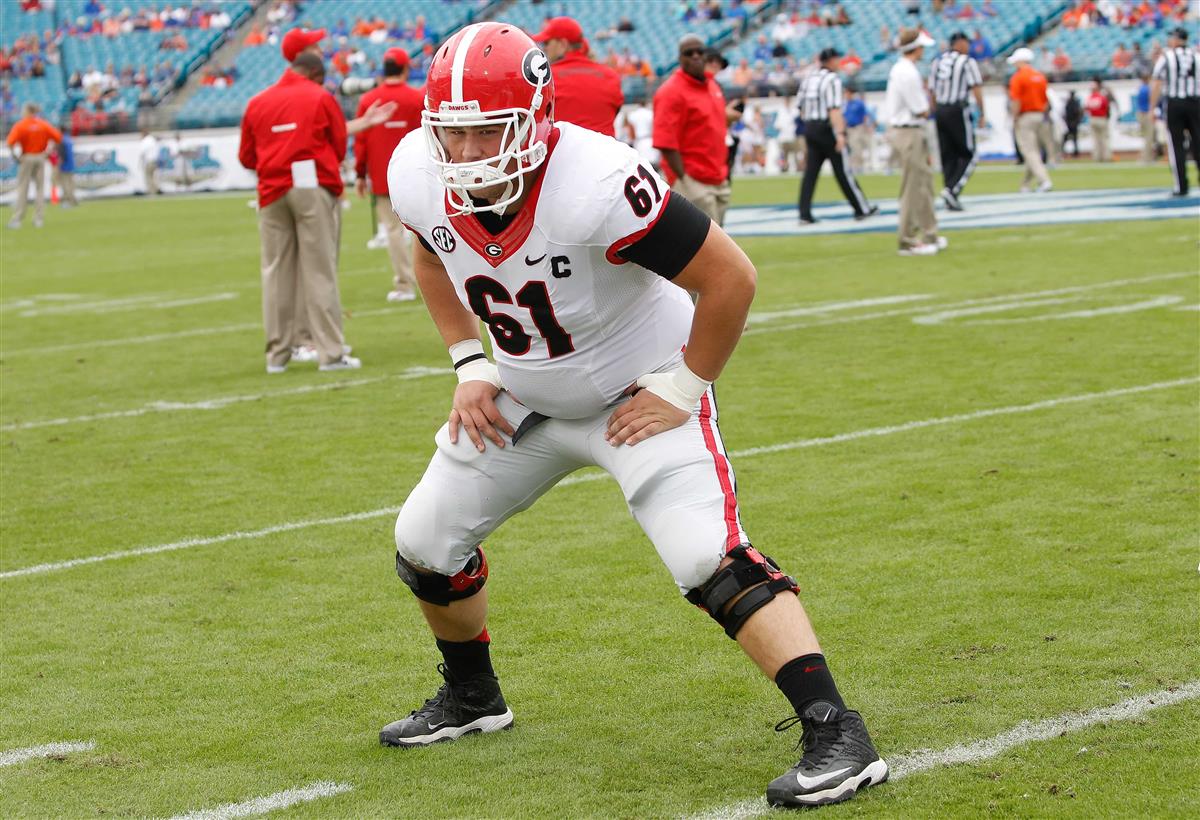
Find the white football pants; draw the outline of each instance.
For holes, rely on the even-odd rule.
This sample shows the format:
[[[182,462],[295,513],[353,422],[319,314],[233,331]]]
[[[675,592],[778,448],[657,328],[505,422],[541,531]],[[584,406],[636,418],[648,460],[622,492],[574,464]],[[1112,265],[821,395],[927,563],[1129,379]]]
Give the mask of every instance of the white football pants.
[[[463,570],[477,546],[512,515],[527,508],[565,476],[582,467],[597,466],[611,474],[620,485],[631,513],[646,533],[682,591],[700,586],[712,576],[728,550],[748,541],[739,519],[734,476],[718,429],[716,405],[711,387],[687,423],[630,446],[612,447],[604,438],[611,409],[588,418],[569,420],[547,419],[522,436],[514,447],[508,439],[503,450],[489,441],[481,454],[461,430],[457,444],[450,444],[447,424],[435,436],[437,449],[421,481],[407,497],[396,521],[395,536],[399,553],[414,565],[449,576]],[[497,407],[515,430],[530,411],[503,391],[497,398]]]

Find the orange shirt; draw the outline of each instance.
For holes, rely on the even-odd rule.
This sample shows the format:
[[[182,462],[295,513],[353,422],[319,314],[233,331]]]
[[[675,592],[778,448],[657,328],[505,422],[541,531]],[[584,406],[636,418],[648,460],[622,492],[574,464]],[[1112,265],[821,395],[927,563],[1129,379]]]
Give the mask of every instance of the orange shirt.
[[[1047,81],[1045,75],[1028,65],[1024,65],[1018,69],[1011,79],[1009,85],[1009,96],[1018,103],[1019,113],[1038,112],[1043,112],[1048,108],[1047,87]]]
[[[7,136],[7,145],[13,146],[19,143],[23,154],[40,154],[44,152],[50,142],[61,144],[63,140],[61,132],[44,120],[35,116],[28,116],[15,123]]]

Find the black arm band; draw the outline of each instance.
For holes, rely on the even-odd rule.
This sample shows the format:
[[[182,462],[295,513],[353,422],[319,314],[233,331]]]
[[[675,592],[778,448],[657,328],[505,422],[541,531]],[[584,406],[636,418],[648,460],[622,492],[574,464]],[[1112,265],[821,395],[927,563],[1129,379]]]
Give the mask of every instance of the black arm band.
[[[418,233],[415,233],[416,237],[425,250],[432,254],[436,255],[436,251],[434,249],[425,239],[425,238]]]
[[[712,223],[710,218],[682,195],[672,192],[657,221],[647,234],[617,253],[621,258],[639,265],[667,279],[672,279],[689,264],[705,241]]]
[[[454,364],[454,369],[457,370],[461,367],[473,361],[487,358],[486,354],[482,353],[477,353],[465,357]]]

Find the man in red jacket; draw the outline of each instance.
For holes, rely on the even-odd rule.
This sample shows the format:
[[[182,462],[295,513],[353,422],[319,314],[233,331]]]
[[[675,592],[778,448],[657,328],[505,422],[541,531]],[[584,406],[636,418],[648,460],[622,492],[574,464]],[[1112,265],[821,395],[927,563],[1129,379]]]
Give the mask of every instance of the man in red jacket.
[[[571,17],[558,17],[547,20],[543,30],[531,38],[541,44],[550,63],[555,89],[554,120],[568,122],[610,136],[615,136],[614,122],[624,101],[620,78],[616,71],[609,67],[591,60],[588,56],[589,47],[579,23]]]
[[[389,48],[384,55],[382,83],[363,95],[358,106],[357,116],[363,116],[372,105],[378,102],[395,102],[395,111],[387,121],[363,131],[355,137],[354,146],[358,194],[366,196],[368,181],[379,223],[386,228],[388,249],[394,275],[393,288],[386,297],[389,302],[409,301],[416,298],[416,282],[413,272],[410,234],[400,222],[391,207],[387,182],[387,171],[392,154],[404,135],[420,127],[424,98],[422,92],[407,85],[409,70],[409,56],[403,48]]]
[[[307,32],[296,29],[285,36],[282,50],[291,63],[277,83],[250,99],[241,124],[240,164],[258,173],[259,219],[267,373],[273,374],[285,371],[301,324],[311,334],[322,371],[356,369],[362,362],[345,354],[337,271],[342,183],[339,167],[347,148],[346,120],[334,98],[323,89],[324,67],[321,57],[307,49],[325,36],[323,31]]]

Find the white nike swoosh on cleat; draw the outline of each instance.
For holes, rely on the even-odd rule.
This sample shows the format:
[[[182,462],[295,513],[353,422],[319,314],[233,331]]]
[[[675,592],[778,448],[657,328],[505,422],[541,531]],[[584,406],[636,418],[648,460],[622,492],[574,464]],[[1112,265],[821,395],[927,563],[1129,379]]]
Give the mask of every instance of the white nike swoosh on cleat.
[[[810,790],[837,777],[852,770],[850,766],[845,768],[813,777],[807,777],[798,773],[795,775],[797,782],[802,789]]]

